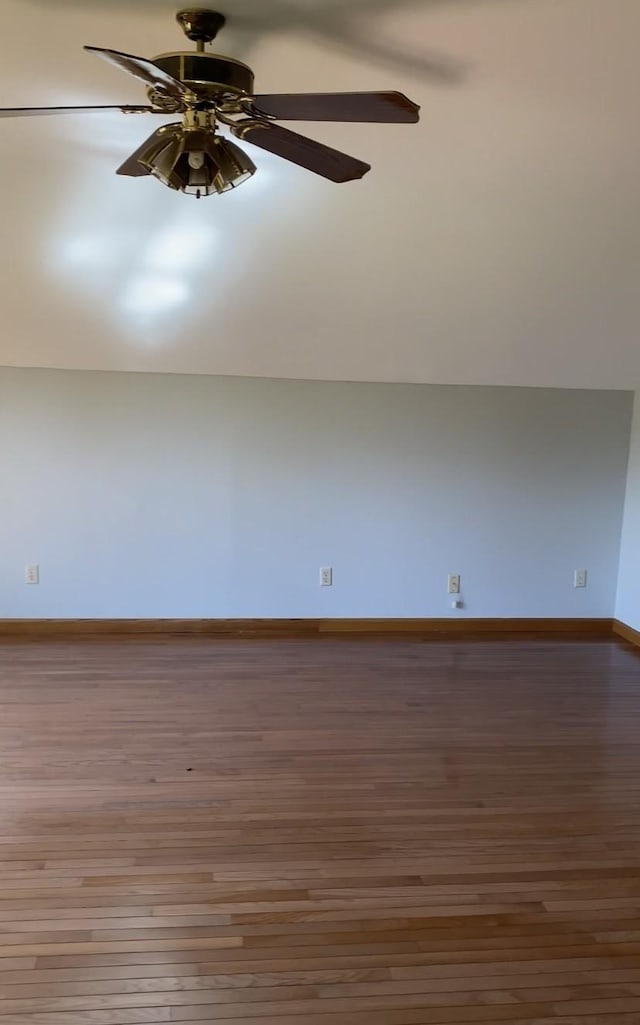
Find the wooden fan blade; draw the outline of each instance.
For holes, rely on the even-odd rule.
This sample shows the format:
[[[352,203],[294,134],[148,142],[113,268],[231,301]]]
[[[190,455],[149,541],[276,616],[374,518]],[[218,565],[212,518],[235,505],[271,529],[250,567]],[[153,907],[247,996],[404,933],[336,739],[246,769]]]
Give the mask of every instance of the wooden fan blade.
[[[371,169],[370,165],[315,141],[276,125],[266,124],[258,124],[238,125],[231,130],[237,137],[296,164],[332,181],[340,183],[362,178]]]
[[[181,82],[159,68],[149,60],[116,51],[89,46],[84,46],[85,50],[98,56],[117,67],[132,75],[149,86],[160,90],[166,94],[180,100],[189,94],[188,88]]]
[[[6,118],[36,116],[113,112],[130,113],[143,113],[166,114],[166,112],[151,106],[122,105],[118,106],[109,105],[109,106],[48,107],[38,108],[10,108],[0,109],[0,118]]]
[[[258,95],[252,98],[252,107],[256,113],[285,120],[353,122],[370,123],[418,123],[420,107],[400,92],[382,92],[329,93]]]
[[[148,158],[160,152],[164,146],[168,144],[175,135],[181,133],[182,125],[167,125],[157,130],[116,170],[118,175],[135,177],[148,175],[152,172],[141,163],[140,158],[144,156]]]

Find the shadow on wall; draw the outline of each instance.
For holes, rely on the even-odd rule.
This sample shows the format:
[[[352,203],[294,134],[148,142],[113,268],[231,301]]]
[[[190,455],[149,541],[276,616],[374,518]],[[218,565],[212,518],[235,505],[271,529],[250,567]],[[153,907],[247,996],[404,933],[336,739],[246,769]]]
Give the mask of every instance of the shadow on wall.
[[[432,52],[427,48],[404,48],[386,40],[376,26],[376,16],[400,8],[435,8],[447,4],[476,4],[485,0],[352,0],[347,4],[342,0],[228,0],[210,0],[209,6],[221,8],[228,18],[228,24],[238,36],[241,53],[233,56],[246,56],[261,38],[272,32],[294,32],[311,36],[332,48],[409,75],[415,75],[443,85],[454,85],[468,78],[469,67],[454,56]],[[48,7],[114,10],[123,9],[124,15],[131,6],[131,0],[29,0],[33,3]],[[166,12],[170,15],[180,7],[180,0],[137,0],[136,8],[151,13]],[[198,0],[198,6],[204,6],[204,0]]]

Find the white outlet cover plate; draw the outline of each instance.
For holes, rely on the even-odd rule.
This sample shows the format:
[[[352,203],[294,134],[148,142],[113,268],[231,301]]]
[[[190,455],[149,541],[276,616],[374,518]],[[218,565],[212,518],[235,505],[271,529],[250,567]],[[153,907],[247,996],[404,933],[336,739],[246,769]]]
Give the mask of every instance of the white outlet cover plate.
[[[452,574],[448,576],[448,594],[460,594],[460,575],[456,574]]]

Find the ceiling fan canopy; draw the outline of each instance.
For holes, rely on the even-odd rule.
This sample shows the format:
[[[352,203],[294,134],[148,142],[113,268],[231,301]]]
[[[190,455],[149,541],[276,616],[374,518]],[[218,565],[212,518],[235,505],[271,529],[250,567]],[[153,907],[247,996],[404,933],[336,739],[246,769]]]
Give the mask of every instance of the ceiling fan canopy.
[[[148,105],[137,105],[0,109],[0,117],[34,116],[111,111],[165,115],[180,114],[183,121],[161,126],[119,169],[118,174],[136,177],[152,175],[168,187],[198,197],[224,193],[252,177],[256,170],[254,163],[237,145],[219,134],[220,125],[226,127],[232,135],[337,183],[360,179],[372,168],[368,164],[278,125],[277,121],[325,121],[371,123],[416,123],[419,119],[419,107],[400,92],[311,93],[255,94],[253,69],[238,60],[207,52],[206,47],[225,24],[225,15],[203,8],[191,8],[179,12],[176,17],[188,39],[196,43],[196,51],[167,53],[151,60],[108,49],[88,46],[84,49],[135,77],[147,86]]]

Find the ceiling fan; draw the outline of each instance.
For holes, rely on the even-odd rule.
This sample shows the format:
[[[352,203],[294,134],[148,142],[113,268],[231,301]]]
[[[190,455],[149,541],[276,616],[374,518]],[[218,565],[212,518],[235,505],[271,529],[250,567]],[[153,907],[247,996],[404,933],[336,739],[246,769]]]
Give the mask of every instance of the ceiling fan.
[[[12,117],[118,111],[123,113],[182,114],[183,121],[161,126],[118,170],[118,174],[134,177],[152,175],[170,188],[199,197],[226,192],[252,177],[257,168],[238,145],[217,133],[222,124],[236,137],[292,162],[334,182],[345,182],[361,178],[372,168],[368,164],[278,125],[277,121],[328,121],[374,123],[416,123],[419,119],[419,107],[400,92],[380,92],[285,94],[260,95],[254,93],[254,74],[245,63],[205,51],[227,21],[222,13],[194,7],[179,12],[176,17],[188,39],[196,43],[196,51],[169,53],[150,60],[107,49],[87,46],[87,50],[146,83],[149,105],[135,105],[0,109],[0,117]]]

